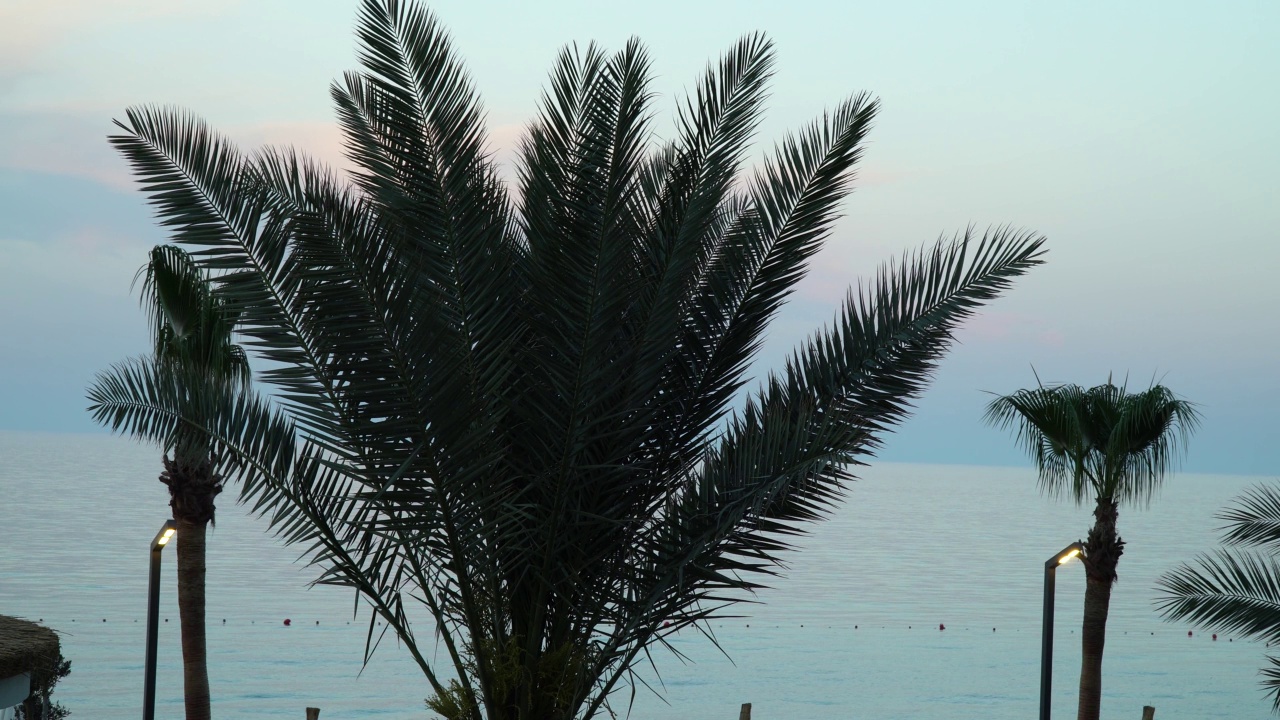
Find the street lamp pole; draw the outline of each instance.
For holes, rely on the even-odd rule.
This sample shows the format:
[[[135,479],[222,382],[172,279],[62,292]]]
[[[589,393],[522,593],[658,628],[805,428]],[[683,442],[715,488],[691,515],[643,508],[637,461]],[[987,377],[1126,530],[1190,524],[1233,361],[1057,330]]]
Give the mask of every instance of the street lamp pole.
[[[1055,582],[1056,568],[1084,552],[1084,546],[1077,541],[1068,546],[1045,562],[1042,637],[1040,704],[1039,720],[1050,720],[1050,704],[1052,667]]]
[[[158,639],[158,626],[161,554],[164,547],[175,534],[175,524],[173,520],[167,520],[153,540],[150,551],[150,570],[149,581],[146,650],[144,686],[143,720],[155,720],[155,694]]]

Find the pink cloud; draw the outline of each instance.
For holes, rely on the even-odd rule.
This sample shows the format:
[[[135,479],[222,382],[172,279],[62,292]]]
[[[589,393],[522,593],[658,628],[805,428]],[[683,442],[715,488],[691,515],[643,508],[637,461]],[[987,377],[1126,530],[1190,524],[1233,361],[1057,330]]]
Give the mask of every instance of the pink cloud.
[[[291,146],[332,167],[350,173],[354,168],[345,156],[342,131],[335,122],[300,122],[272,122],[229,128],[225,132],[246,151],[266,145],[281,147]],[[519,141],[525,129],[523,125],[496,125],[489,129],[489,150],[504,179],[512,183],[516,178],[515,164],[517,159]]]
[[[242,151],[247,152],[263,146],[292,147],[333,168],[348,172],[352,169],[342,151],[342,136],[340,128],[334,122],[306,121],[279,121],[226,128],[222,131],[239,145]]]
[[[1032,344],[1043,347],[1060,348],[1065,346],[1066,338],[1062,330],[1055,327],[1049,327],[1044,319],[1037,316],[1021,313],[994,311],[981,311],[968,320],[959,330],[958,335],[961,339],[972,338],[989,342]]]
[[[1036,337],[1040,345],[1052,348],[1061,348],[1065,346],[1065,336],[1061,331],[1055,330],[1048,330],[1041,333]]]
[[[241,6],[244,0],[202,0],[198,2],[173,2],[169,0],[73,0],[61,2],[46,0],[5,0],[0,6],[0,67],[11,69],[30,66],[40,61],[38,56],[84,32],[98,32],[105,28],[123,26],[145,18],[220,15]]]
[[[0,144],[0,165],[13,168],[85,178],[119,189],[131,189],[133,185],[125,162],[112,151],[106,139],[115,129],[108,117],[94,115],[47,113],[0,114],[0,131],[22,141]]]

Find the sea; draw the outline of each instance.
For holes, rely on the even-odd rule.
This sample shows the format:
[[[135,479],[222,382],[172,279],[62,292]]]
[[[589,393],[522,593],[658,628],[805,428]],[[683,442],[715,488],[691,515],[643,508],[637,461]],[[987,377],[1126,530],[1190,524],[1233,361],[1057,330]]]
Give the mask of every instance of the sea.
[[[612,712],[637,720],[735,720],[743,703],[752,704],[751,720],[1028,720],[1038,713],[1044,561],[1088,532],[1091,509],[1039,494],[1033,469],[875,463],[865,468],[833,515],[799,540],[781,577],[703,632],[684,631],[638,666],[638,681],[613,695]],[[139,717],[142,701],[149,542],[169,515],[157,449],[114,436],[0,432],[0,613],[39,621],[59,632],[72,669],[52,696],[81,720],[121,720]],[[233,486],[222,497],[208,543],[208,658],[215,719],[305,718],[305,707],[319,707],[323,718],[433,718],[423,703],[430,687],[406,651],[388,634],[364,663],[369,616],[349,589],[310,585],[318,574],[242,505]],[[1257,672],[1265,663],[1265,645],[1163,621],[1154,609],[1159,575],[1217,545],[1215,512],[1246,489],[1273,478],[1176,473],[1148,507],[1122,507],[1118,528],[1127,544],[1112,599],[1104,665],[1102,715],[1109,720],[1138,720],[1147,704],[1161,720],[1273,718]],[[1056,571],[1052,717],[1074,718],[1085,573],[1076,561]],[[157,718],[182,717],[181,663],[173,551],[163,556]],[[445,651],[428,641],[427,656],[446,666]]]

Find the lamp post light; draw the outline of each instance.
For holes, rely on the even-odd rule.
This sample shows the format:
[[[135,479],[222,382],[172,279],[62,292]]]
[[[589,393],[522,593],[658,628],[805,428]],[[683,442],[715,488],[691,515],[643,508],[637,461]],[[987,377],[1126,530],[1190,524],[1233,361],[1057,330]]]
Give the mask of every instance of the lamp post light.
[[[1042,635],[1041,683],[1040,694],[1040,720],[1050,720],[1050,703],[1053,643],[1053,625],[1056,569],[1082,553],[1084,549],[1083,543],[1077,542],[1071,544],[1045,562],[1044,597]]]
[[[162,550],[174,536],[176,531],[174,520],[167,520],[152,541],[150,551],[150,569],[148,599],[147,629],[144,690],[143,720],[154,720],[155,712],[155,693],[158,640],[159,600],[161,557]]]

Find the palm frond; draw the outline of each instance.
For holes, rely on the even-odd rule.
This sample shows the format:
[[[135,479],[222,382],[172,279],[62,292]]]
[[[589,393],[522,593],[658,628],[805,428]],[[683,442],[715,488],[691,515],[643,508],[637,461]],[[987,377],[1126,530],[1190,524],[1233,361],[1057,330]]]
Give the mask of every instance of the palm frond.
[[[1158,490],[1164,478],[1182,459],[1191,434],[1199,425],[1200,415],[1192,403],[1180,399],[1166,387],[1155,385],[1145,391],[1126,394],[1121,402],[1116,403],[1119,412],[1104,446],[1111,466],[1121,466],[1124,470],[1114,474],[1124,479],[1116,493],[1117,498],[1144,503],[1149,502]]]
[[[218,293],[239,312],[236,323],[248,340],[246,344],[276,366],[262,377],[282,389],[286,402],[294,403],[331,437],[341,436],[340,423],[334,415],[335,385],[323,363],[325,359],[293,315],[299,279],[289,244],[292,228],[288,216],[270,212],[270,200],[262,191],[262,182],[230,142],[212,131],[205,123],[182,111],[144,107],[127,110],[128,123],[118,123],[125,133],[109,139],[129,161],[164,226],[171,229],[173,241],[196,249],[192,256],[201,268],[214,274]]]
[[[1280,657],[1269,655],[1265,657],[1270,665],[1261,669],[1260,673],[1263,677],[1261,683],[1265,689],[1266,693],[1272,699],[1272,714],[1280,714]]]
[[[1193,563],[1185,563],[1158,578],[1157,587],[1162,592],[1155,603],[1166,620],[1187,622],[1205,629],[1239,633],[1272,645],[1280,641],[1280,560],[1275,553],[1226,550],[1217,550],[1213,555],[1198,554]],[[1230,524],[1222,528],[1224,544],[1260,547],[1274,550],[1280,535],[1280,489],[1260,485],[1252,488],[1216,515]],[[1280,715],[1280,659],[1267,655],[1269,666],[1262,668],[1263,685],[1273,702],[1272,712]]]
[[[1280,488],[1264,485],[1258,485],[1251,488],[1231,505],[1219,512],[1216,517],[1229,523],[1222,528],[1224,544],[1261,547],[1275,550],[1280,548]]]
[[[1008,396],[998,396],[989,403],[984,418],[987,423],[1002,429],[1016,427],[1017,441],[1031,456],[1038,470],[1041,490],[1052,496],[1064,495],[1079,503],[1089,500],[1091,491],[1096,492],[1100,482],[1091,474],[1087,459],[1092,449],[1082,426],[1080,407],[1086,392],[1076,384],[1048,387],[1041,385],[1036,388],[1019,390]]]
[[[339,581],[358,590],[409,645],[409,649],[438,693],[443,691],[431,664],[417,649],[401,593],[404,567],[394,561],[395,544],[369,530],[378,526],[371,514],[379,508],[360,502],[360,477],[341,458],[310,442],[298,447],[293,423],[247,386],[219,380],[199,371],[178,372],[151,357],[122,361],[98,376],[89,392],[90,412],[99,423],[143,441],[169,446],[180,432],[193,431],[211,439],[216,473],[240,479],[242,499],[255,501],[254,510],[268,514],[277,533],[290,542],[304,545],[315,562],[328,569],[319,582]],[[442,612],[434,618],[441,633],[456,632],[457,622]],[[440,606],[433,598],[424,604]]]
[[[746,204],[731,224],[715,257],[711,259],[688,311],[680,373],[674,375],[668,392],[691,399],[684,407],[676,437],[698,438],[703,430],[716,422],[744,383],[743,374],[759,348],[764,329],[802,277],[807,259],[821,247],[861,156],[861,145],[879,105],[865,94],[851,98],[800,133],[783,141],[767,164],[751,181]]]
[[[232,341],[235,320],[239,314],[227,301],[212,291],[209,279],[185,251],[173,245],[159,245],[151,251],[150,260],[137,274],[143,280],[140,302],[151,317],[151,331],[155,348],[155,356],[177,364],[198,367],[211,374],[234,381],[247,383],[252,378],[244,351]]]
[[[1198,555],[1193,564],[1183,564],[1158,579],[1157,586],[1164,593],[1156,600],[1159,611],[1166,619],[1187,622],[1209,629],[1240,634],[1272,643],[1280,642],[1280,562],[1274,557],[1265,557],[1257,554],[1220,550],[1211,555]]]
[[[789,547],[784,538],[826,515],[853,477],[847,469],[876,448],[879,435],[907,414],[909,399],[922,391],[955,326],[1019,275],[1042,262],[1042,238],[1000,229],[970,248],[970,237],[944,244],[882,272],[875,286],[850,297],[837,327],[816,337],[788,363],[784,376],[773,376],[730,425],[724,439],[682,489],[662,506],[660,515],[637,544],[628,605],[620,602],[613,647],[635,653],[656,634],[658,617],[683,626],[710,617],[706,605],[729,601],[733,594],[758,588],[753,575],[771,576],[780,562],[776,553]],[[615,672],[630,664],[624,659]]]

